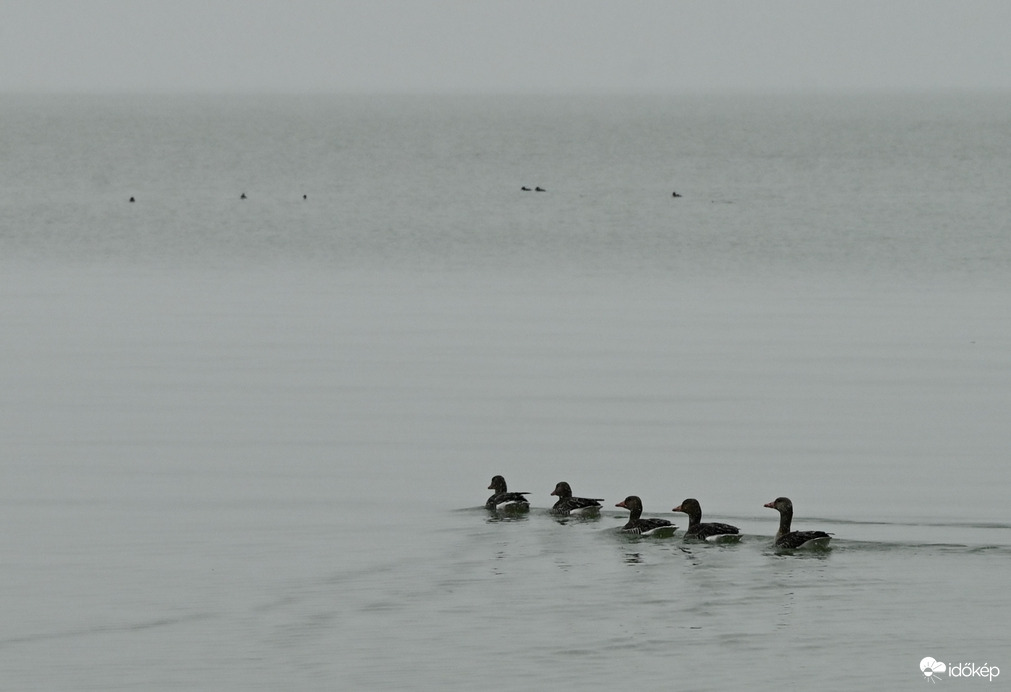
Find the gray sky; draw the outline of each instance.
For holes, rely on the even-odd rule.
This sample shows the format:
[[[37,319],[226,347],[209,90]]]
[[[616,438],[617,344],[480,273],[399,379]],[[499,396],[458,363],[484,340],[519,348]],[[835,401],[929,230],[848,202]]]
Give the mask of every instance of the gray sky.
[[[0,91],[598,91],[910,89],[1011,89],[1011,0],[359,0],[0,0]]]

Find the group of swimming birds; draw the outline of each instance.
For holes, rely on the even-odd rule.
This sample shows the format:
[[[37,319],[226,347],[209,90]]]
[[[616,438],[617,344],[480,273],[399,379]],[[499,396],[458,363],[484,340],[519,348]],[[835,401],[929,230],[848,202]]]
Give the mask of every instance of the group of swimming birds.
[[[832,535],[823,531],[792,531],[793,504],[789,498],[779,497],[763,506],[779,511],[780,523],[774,544],[777,548],[790,549],[827,546]],[[711,522],[702,522],[702,509],[697,499],[689,498],[670,511],[686,513],[689,518],[689,525],[684,535],[684,540],[725,541],[735,541],[740,539],[740,531],[738,527],[723,523]],[[643,506],[639,497],[632,494],[614,506],[630,510],[630,518],[620,531],[625,533],[644,536],[655,535],[672,535],[677,528],[667,519],[642,517]],[[550,510],[553,514],[565,515],[598,513],[601,507],[602,498],[574,497],[570,485],[564,481],[558,483],[551,495],[559,498]],[[488,489],[494,491],[485,504],[486,509],[496,511],[525,511],[529,509],[528,492],[509,492],[503,475],[495,475]]]

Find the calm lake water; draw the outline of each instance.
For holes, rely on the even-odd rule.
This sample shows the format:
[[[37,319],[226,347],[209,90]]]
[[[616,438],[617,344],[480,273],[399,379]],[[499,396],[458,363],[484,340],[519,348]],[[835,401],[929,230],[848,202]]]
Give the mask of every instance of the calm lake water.
[[[2,534],[0,688],[23,690],[473,689],[482,685],[569,689],[591,686],[697,690],[924,689],[923,657],[945,662],[944,686],[1006,687],[1011,677],[1011,521],[1007,501],[1011,467],[1011,96],[822,96],[714,97],[4,97],[0,109],[0,446]],[[833,532],[830,551],[781,555],[771,547],[779,516],[762,506],[781,494],[794,499],[796,528]],[[739,545],[685,545],[686,516],[669,512],[687,496],[700,499],[707,519],[737,524],[745,536]],[[628,515],[613,505],[631,493],[642,497],[646,515],[670,518],[681,528],[673,539],[636,539],[616,533]],[[563,521],[546,513],[561,479],[579,495],[606,498],[599,518]],[[482,509],[493,474],[530,493],[530,513],[503,517]],[[1009,669],[991,680],[950,675],[963,662]]]

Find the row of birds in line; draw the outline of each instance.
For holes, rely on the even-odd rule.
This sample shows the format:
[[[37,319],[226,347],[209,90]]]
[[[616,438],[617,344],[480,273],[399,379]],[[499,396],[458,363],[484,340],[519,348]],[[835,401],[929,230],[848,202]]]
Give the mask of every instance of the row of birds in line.
[[[823,531],[792,531],[793,504],[789,498],[779,497],[763,506],[779,511],[780,523],[774,543],[777,548],[794,549],[805,547],[826,547],[832,535]],[[739,528],[730,524],[714,522],[702,522],[702,509],[697,499],[689,498],[670,511],[686,513],[689,518],[689,526],[684,535],[684,540],[727,541],[738,541],[741,537]],[[673,535],[677,528],[667,519],[642,517],[643,506],[639,497],[632,494],[614,506],[630,510],[629,521],[619,530],[625,533],[644,536],[657,535]],[[586,498],[573,496],[570,485],[563,481],[558,483],[551,495],[558,498],[550,511],[557,515],[590,514],[599,512],[603,498]],[[485,504],[486,509],[494,511],[529,511],[528,492],[509,492],[503,475],[495,475],[488,488],[494,491]]]
[[[539,186],[532,188],[526,186],[522,186],[521,189],[523,191],[529,191],[546,192],[547,190]],[[671,196],[676,198],[681,197],[681,195],[674,191]],[[247,199],[247,195],[243,192],[240,196],[240,199],[244,200]],[[129,197],[129,202],[132,203],[136,202],[136,198],[133,196]],[[307,195],[303,194],[302,199],[307,201]]]

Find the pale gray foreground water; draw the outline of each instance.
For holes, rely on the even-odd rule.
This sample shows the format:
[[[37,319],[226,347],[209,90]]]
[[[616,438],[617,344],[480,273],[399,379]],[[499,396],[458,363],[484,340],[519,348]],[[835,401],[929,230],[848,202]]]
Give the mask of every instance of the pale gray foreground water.
[[[3,678],[13,688],[116,689],[471,688],[481,680],[507,678],[528,686],[638,683],[700,689],[901,685],[923,682],[916,665],[923,656],[1000,664],[1007,641],[1006,571],[1011,557],[1011,529],[1003,517],[1006,369],[1006,327],[961,309],[980,296],[802,296],[716,290],[689,298],[663,287],[553,279],[534,284],[490,277],[343,276],[283,271],[174,274],[12,267],[5,280],[5,444]],[[544,514],[554,482],[565,479],[581,494],[605,497],[609,507],[629,493],[643,496],[647,513],[686,522],[668,511],[688,495],[701,498],[707,517],[738,524],[747,536],[738,547],[683,546],[679,540],[630,540],[614,533],[626,515],[608,508],[599,520],[561,522]],[[769,548],[777,516],[760,505],[783,493],[794,496],[797,528],[821,528],[837,535],[831,553],[780,557]],[[481,507],[492,474],[504,473],[514,489],[530,491],[535,510],[515,521],[495,521]]]

